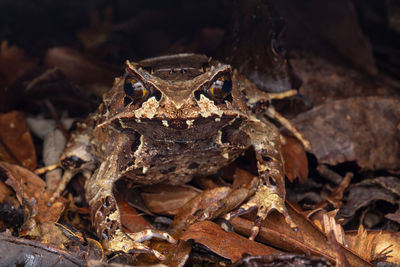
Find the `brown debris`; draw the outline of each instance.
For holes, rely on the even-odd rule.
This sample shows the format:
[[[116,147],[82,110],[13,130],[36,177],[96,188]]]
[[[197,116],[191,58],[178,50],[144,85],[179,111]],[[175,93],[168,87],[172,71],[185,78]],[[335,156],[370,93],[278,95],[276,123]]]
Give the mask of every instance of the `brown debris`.
[[[396,153],[400,150],[400,136],[398,133],[398,123],[400,119],[400,101],[394,98],[370,97],[360,97],[358,98],[350,98],[343,100],[339,100],[316,107],[309,111],[299,115],[292,121],[311,143],[312,147],[311,151],[317,158],[319,163],[323,163],[334,165],[349,161],[356,161],[358,165],[362,168],[373,170],[382,169],[396,169],[400,168],[400,153]]]
[[[46,205],[53,192],[45,189],[45,183],[42,179],[32,172],[22,167],[4,162],[0,162],[0,170],[7,179],[5,183],[13,188],[19,201],[28,212],[29,218],[34,220],[37,222],[57,222],[61,215],[67,203],[64,199],[59,199],[50,206]]]
[[[4,114],[0,114],[0,160],[6,161],[12,163],[21,165],[33,171],[36,167],[36,156],[35,149],[30,132],[29,131],[26,123],[24,113],[15,111]]]
[[[181,239],[186,241],[192,239],[196,242],[205,246],[215,253],[221,256],[229,259],[235,262],[241,259],[245,254],[254,255],[263,255],[277,253],[278,251],[274,249],[258,243],[257,242],[253,242],[237,234],[228,232],[225,231],[216,224],[208,221],[196,223],[190,226],[186,232],[182,235]]]
[[[282,152],[285,164],[285,171],[289,181],[293,182],[297,177],[301,183],[305,183],[308,176],[308,162],[307,158],[306,153],[303,147],[298,140],[292,137],[284,136],[286,141],[282,147]]]

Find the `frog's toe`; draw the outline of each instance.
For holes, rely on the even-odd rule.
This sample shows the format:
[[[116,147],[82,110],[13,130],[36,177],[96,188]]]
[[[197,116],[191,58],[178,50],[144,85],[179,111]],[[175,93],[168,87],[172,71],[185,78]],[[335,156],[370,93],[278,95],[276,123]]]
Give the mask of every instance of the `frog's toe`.
[[[116,235],[111,239],[105,242],[105,247],[109,254],[112,253],[122,252],[127,253],[145,253],[154,255],[157,259],[161,260],[165,260],[165,256],[159,252],[141,243],[141,242],[155,238],[166,240],[171,243],[175,243],[176,241],[173,237],[166,233],[158,230],[147,229],[142,231],[134,233],[125,233],[121,231],[116,232]]]
[[[134,233],[128,233],[127,235],[136,242],[143,242],[149,240],[153,238],[157,238],[160,239],[165,240],[171,243],[176,243],[176,241],[172,236],[165,232],[157,230],[149,229],[147,229],[142,231]]]
[[[285,204],[284,199],[275,192],[275,189],[269,186],[263,184],[258,187],[257,191],[253,197],[249,201],[245,203],[238,209],[225,215],[223,219],[229,220],[234,217],[242,215],[250,212],[257,209],[257,216],[253,226],[251,230],[250,240],[254,240],[258,233],[262,222],[268,215],[272,210],[276,210],[284,216],[287,223],[292,229],[297,229],[297,226],[288,213]]]
[[[133,241],[131,245],[130,243],[130,249],[126,252],[129,253],[143,253],[150,254],[154,255],[157,259],[161,260],[161,261],[166,259],[166,257],[162,254],[156,250],[152,249],[147,246],[140,243],[134,242]]]

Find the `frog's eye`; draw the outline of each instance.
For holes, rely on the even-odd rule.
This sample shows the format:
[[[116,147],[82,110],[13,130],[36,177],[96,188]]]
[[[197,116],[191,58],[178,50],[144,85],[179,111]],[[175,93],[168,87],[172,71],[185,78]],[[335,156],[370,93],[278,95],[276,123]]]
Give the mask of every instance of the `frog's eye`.
[[[62,159],[61,164],[65,169],[74,169],[82,167],[80,166],[85,163],[85,161],[78,157],[74,155],[72,156],[67,157],[64,159]]]
[[[232,89],[232,81],[226,77],[222,77],[217,80],[213,82],[209,88],[207,90],[208,95],[214,100],[220,101],[221,100],[225,99],[230,93]]]
[[[136,80],[129,77],[128,76],[125,80],[124,85],[124,90],[128,98],[135,103],[139,103],[145,101],[148,97],[150,93],[148,89],[140,82]]]

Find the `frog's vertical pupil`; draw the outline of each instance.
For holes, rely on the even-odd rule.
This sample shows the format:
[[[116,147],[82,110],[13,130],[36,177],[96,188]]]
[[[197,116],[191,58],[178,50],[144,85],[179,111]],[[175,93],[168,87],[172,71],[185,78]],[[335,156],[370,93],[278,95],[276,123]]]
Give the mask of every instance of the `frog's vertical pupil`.
[[[225,80],[223,84],[222,89],[225,93],[229,93],[231,91],[232,87],[232,81],[230,80]]]

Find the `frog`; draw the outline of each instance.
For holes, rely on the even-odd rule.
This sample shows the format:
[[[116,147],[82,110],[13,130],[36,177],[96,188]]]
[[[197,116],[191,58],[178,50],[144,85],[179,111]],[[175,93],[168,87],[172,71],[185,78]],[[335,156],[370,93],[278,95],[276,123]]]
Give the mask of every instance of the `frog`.
[[[116,78],[112,87],[104,96],[99,108],[76,127],[60,159],[60,163],[64,170],[64,175],[52,198],[59,196],[74,175],[81,173],[86,177],[85,192],[90,209],[92,224],[106,252],[110,253],[149,253],[161,260],[166,258],[163,254],[142,243],[154,237],[163,239],[172,243],[176,240],[168,233],[152,229],[148,229],[137,233],[126,233],[122,228],[119,209],[113,191],[114,183],[121,179],[126,179],[137,185],[151,185],[163,183],[174,185],[186,184],[195,176],[216,174],[221,167],[228,165],[251,147],[255,154],[258,174],[255,189],[251,196],[223,217],[228,219],[256,209],[257,215],[250,238],[254,239],[259,230],[260,224],[272,210],[276,210],[283,215],[287,223],[295,230],[296,225],[288,213],[285,203],[284,162],[281,151],[281,134],[275,125],[257,112],[255,95],[265,95],[264,101],[270,98],[265,92],[258,93],[252,84],[229,65],[204,55],[187,53],[155,57],[135,62],[127,60],[124,75]]]

